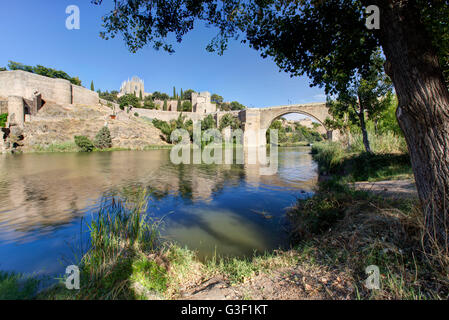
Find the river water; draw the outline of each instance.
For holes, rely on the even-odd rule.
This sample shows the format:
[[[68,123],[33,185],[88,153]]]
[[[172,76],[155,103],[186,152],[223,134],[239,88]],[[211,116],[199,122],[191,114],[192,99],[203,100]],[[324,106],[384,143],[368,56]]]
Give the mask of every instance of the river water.
[[[146,187],[151,194],[148,206],[149,212],[157,217],[164,217],[162,236],[197,251],[200,258],[205,259],[215,254],[222,256],[246,256],[288,245],[288,237],[285,228],[285,211],[300,197],[304,198],[310,196],[317,180],[316,164],[312,160],[308,147],[279,148],[279,168],[275,175],[260,175],[258,165],[175,165],[170,162],[170,150],[132,151],[82,153],[0,155],[0,270],[46,275],[63,273],[67,265],[77,260],[82,252],[82,239],[87,230],[86,221],[98,210],[100,203],[113,193],[138,186]]]

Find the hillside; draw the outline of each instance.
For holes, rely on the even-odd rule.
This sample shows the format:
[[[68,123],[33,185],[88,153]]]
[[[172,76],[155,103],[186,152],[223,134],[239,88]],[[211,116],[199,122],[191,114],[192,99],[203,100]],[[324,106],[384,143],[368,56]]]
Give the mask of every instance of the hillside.
[[[122,111],[118,112],[116,119],[110,119],[111,109],[105,106],[67,105],[47,104],[42,107],[37,116],[33,116],[31,122],[26,122],[23,133],[24,139],[20,144],[22,145],[21,150],[25,152],[30,152],[38,150],[44,150],[52,145],[65,143],[73,141],[75,135],[83,135],[93,139],[98,131],[105,125],[109,127],[114,148],[141,149],[149,145],[163,145],[167,144],[160,138],[160,131],[151,124],[135,116]]]

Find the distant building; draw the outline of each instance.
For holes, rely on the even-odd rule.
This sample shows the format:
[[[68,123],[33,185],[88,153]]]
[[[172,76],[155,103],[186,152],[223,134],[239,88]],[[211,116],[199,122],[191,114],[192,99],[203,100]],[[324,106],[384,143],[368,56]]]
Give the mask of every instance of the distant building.
[[[192,111],[196,113],[207,113],[216,112],[216,104],[212,103],[211,102],[211,94],[206,91],[201,93],[193,92],[191,96],[192,110]]]
[[[144,81],[139,78],[139,77],[135,76],[130,80],[124,81],[121,86],[119,94],[116,96],[120,97],[123,96],[127,94],[133,94],[138,97],[140,97],[140,93],[142,94],[142,98],[144,98],[149,95],[151,95],[151,93],[146,93],[144,87]]]

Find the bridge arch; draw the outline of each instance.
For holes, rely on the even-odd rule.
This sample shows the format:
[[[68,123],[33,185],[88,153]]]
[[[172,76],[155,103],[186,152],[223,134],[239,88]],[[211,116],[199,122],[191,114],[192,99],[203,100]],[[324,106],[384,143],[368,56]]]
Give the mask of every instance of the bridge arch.
[[[242,119],[244,123],[244,132],[258,132],[258,137],[256,141],[252,143],[261,146],[266,144],[266,140],[265,135],[266,131],[274,120],[286,114],[295,113],[303,114],[311,117],[315,119],[326,129],[327,135],[330,140],[338,140],[338,132],[332,131],[325,127],[325,123],[326,119],[331,117],[326,106],[326,103],[312,103],[306,104],[288,105],[257,109],[253,108],[244,110],[242,115]]]

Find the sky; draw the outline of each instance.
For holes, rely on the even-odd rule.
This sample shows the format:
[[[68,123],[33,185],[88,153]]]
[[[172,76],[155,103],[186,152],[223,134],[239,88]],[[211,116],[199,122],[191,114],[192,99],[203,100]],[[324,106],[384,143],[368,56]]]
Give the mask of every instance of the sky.
[[[18,0],[16,1],[0,1],[0,34],[2,46],[0,53],[0,67],[6,67],[9,60],[29,65],[41,65],[65,71],[71,76],[78,76],[85,87],[90,87],[90,82],[94,82],[95,90],[119,90],[122,82],[135,75],[145,80],[145,92],[161,91],[172,95],[174,85],[179,90],[192,89],[196,91],[207,91],[221,95],[225,101],[238,101],[246,106],[259,108],[279,105],[326,101],[323,89],[309,87],[310,80],[306,77],[292,78],[286,73],[281,71],[270,58],[263,59],[257,51],[237,41],[232,41],[223,56],[205,51],[206,46],[216,33],[216,29],[205,26],[202,22],[197,23],[195,29],[187,35],[180,44],[176,43],[174,54],[154,50],[150,45],[135,53],[131,53],[120,36],[110,40],[102,40],[98,34],[103,30],[101,17],[107,13],[113,0],[104,0],[104,4],[100,6],[92,5],[89,0]],[[70,5],[77,5],[80,10],[80,30],[70,30],[66,29],[66,8]]]

